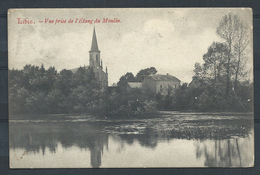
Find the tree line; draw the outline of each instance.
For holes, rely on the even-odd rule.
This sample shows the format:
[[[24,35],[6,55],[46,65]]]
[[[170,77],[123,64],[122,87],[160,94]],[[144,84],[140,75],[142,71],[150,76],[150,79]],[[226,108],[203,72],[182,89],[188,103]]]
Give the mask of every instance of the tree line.
[[[213,42],[209,47],[207,52],[203,56],[203,64],[195,63],[193,80],[190,84],[184,83],[176,90],[169,91],[165,97],[159,94],[152,94],[141,89],[128,89],[128,82],[142,82],[148,75],[157,73],[156,68],[152,67],[140,70],[135,77],[130,71],[120,77],[118,83],[107,89],[100,89],[95,77],[93,70],[90,68],[80,67],[75,74],[65,69],[59,72],[53,67],[45,69],[44,65],[41,66],[27,65],[21,70],[9,70],[9,96],[10,114],[48,114],[91,113],[104,116],[111,116],[128,117],[138,115],[152,114],[159,110],[200,111],[253,111],[253,84],[249,79],[249,73],[247,67],[247,47],[250,41],[249,28],[240,20],[238,16],[230,13],[222,18],[215,32],[224,42]]]
[[[64,69],[58,73],[54,66],[45,69],[44,65],[39,66],[31,65],[27,65],[21,70],[13,69],[9,71],[9,96],[10,114],[85,114],[92,114],[106,116],[118,116],[125,117],[152,112],[155,112],[155,104],[151,97],[139,90],[127,91],[126,88],[127,81],[134,81],[128,77],[129,73],[121,77],[116,88],[112,88],[112,90],[106,89],[101,89],[95,78],[95,75],[92,68],[80,67],[75,74],[72,71]],[[156,72],[155,68],[152,68],[145,71],[141,70],[139,74],[135,77],[139,79],[143,78],[153,71]]]
[[[86,110],[86,106],[90,109],[96,108],[94,107],[99,105],[99,100],[94,101],[92,97],[95,96],[103,96],[99,90],[98,85],[95,80],[94,74],[92,70],[82,67],[74,74],[69,70],[64,69],[58,73],[56,69],[52,67],[45,69],[43,64],[41,67],[29,65],[27,65],[21,70],[9,70],[9,95],[10,113],[18,114],[29,113],[43,113],[41,114],[50,113],[80,113]]]
[[[204,62],[202,65],[196,62],[194,71],[195,73],[194,79],[200,80],[201,86],[204,90],[199,99],[198,99],[202,108],[217,109],[243,111],[252,111],[253,105],[253,84],[250,79],[250,71],[247,65],[248,58],[247,47],[250,42],[250,37],[249,27],[236,15],[230,13],[222,18],[216,30],[216,34],[221,38],[223,42],[213,42],[208,49],[207,53],[203,55]],[[253,68],[251,64],[249,68]]]

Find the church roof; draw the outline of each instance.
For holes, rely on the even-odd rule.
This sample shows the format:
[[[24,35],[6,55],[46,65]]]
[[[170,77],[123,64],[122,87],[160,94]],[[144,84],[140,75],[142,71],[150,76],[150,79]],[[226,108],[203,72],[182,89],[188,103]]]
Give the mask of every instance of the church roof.
[[[77,72],[79,68],[73,68],[75,69],[71,69],[69,70],[73,72],[71,73],[76,73]],[[82,68],[88,69],[89,67],[90,66],[85,66]]]
[[[177,78],[173,76],[168,74],[166,75],[155,74],[152,74],[148,76],[150,77],[156,81],[176,81],[180,82],[181,81]]]
[[[97,37],[96,39],[95,27],[93,30],[93,35],[91,49],[90,51],[100,51],[98,50]]]

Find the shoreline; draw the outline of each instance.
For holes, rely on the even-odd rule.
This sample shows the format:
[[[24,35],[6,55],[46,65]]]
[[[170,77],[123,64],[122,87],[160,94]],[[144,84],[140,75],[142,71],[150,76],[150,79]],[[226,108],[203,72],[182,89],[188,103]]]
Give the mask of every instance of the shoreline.
[[[121,117],[110,118],[97,116],[86,114],[43,114],[35,115],[37,114],[23,115],[9,115],[9,121],[17,121],[22,120],[22,121],[26,120],[31,121],[80,121],[87,122],[85,121],[93,122],[98,121],[102,122],[117,121],[125,121],[146,120],[150,120],[155,119],[153,120],[164,119],[170,119],[175,120],[173,119],[179,120],[183,118],[185,115],[185,119],[188,115],[189,120],[204,120],[208,119],[212,120],[217,119],[232,119],[241,118],[250,119],[254,118],[254,113],[236,112],[212,112],[214,113],[206,112],[190,112],[168,111],[159,111],[156,117],[155,118],[154,114],[149,117],[149,115],[143,115],[146,117],[142,117],[142,115],[138,116],[129,117],[125,117],[119,118]]]

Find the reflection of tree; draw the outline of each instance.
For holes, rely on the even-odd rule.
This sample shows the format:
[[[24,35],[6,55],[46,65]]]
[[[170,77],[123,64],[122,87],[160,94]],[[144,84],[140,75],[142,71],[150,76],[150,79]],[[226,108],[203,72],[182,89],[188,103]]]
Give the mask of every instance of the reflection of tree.
[[[55,153],[59,142],[63,148],[68,148],[74,146],[84,149],[89,149],[91,154],[90,157],[92,167],[101,167],[101,160],[104,146],[108,147],[108,135],[104,131],[117,134],[117,137],[113,138],[117,143],[121,143],[123,147],[126,144],[131,145],[137,141],[142,147],[153,148],[157,147],[159,140],[183,139],[188,140],[196,140],[198,144],[196,146],[196,158],[205,157],[205,166],[241,166],[242,160],[244,156],[241,156],[241,150],[245,150],[241,146],[238,140],[233,138],[247,138],[253,125],[251,121],[242,119],[240,120],[210,120],[192,121],[188,120],[179,123],[166,121],[154,122],[97,122],[72,122],[20,123],[10,123],[10,148],[21,148],[28,152],[36,153],[41,151],[44,155],[47,147],[51,152]],[[214,145],[207,144],[207,141],[214,142]]]
[[[159,132],[151,128],[146,128],[145,133],[141,135],[139,135],[138,134],[137,139],[141,145],[146,147],[155,148],[157,145],[159,137],[157,136],[159,136]]]
[[[216,140],[215,139],[215,143],[214,147],[208,142],[198,142],[196,146],[196,155],[197,159],[198,159],[204,156],[205,158],[205,166],[212,167],[237,167],[241,167],[242,165],[241,155],[240,150],[240,146],[238,142],[238,138],[234,139]],[[243,162],[246,163],[251,163],[249,162]],[[209,148],[214,148],[213,150]]]
[[[137,139],[141,146],[152,148],[155,148],[157,145],[159,138],[160,132],[157,131],[153,129],[148,127],[148,128],[144,129],[146,130],[141,134],[120,134],[119,136],[120,138],[115,137],[116,140],[123,143],[128,143],[126,144],[132,145],[136,139]]]
[[[55,153],[57,146],[57,139],[53,139],[56,137],[55,135],[50,128],[46,130],[42,127],[38,127],[38,124],[24,123],[14,124],[16,123],[10,123],[9,128],[10,126],[10,133],[9,137],[10,141],[10,148],[22,148],[26,150],[28,152],[34,152],[34,153],[42,151],[42,153],[44,156],[46,147],[48,147],[50,151]]]
[[[95,124],[74,122],[67,122],[55,123],[51,122],[49,123],[10,123],[10,148],[20,148],[24,149],[28,152],[33,152],[35,153],[41,151],[44,156],[46,148],[49,148],[50,151],[55,153],[59,142],[60,142],[63,148],[68,148],[74,145],[80,148],[88,148],[91,153],[91,165],[94,167],[99,167],[101,164],[101,155],[103,151],[103,146],[107,146],[108,140],[108,135],[102,132],[102,124],[95,123]]]
[[[204,124],[197,125],[195,122],[189,125],[185,125],[177,127],[171,131],[171,137],[182,139],[186,139],[190,140],[192,139],[197,141],[196,150],[196,155],[197,159],[202,158],[200,157],[205,157],[205,166],[214,167],[222,167],[241,166],[242,161],[241,158],[240,146],[237,138],[244,138],[248,137],[253,125],[252,126],[252,121],[248,120],[238,120],[240,121],[232,120],[220,121],[216,121],[212,123],[206,120]],[[214,145],[209,144],[209,141],[211,144],[213,140],[215,141]],[[236,137],[236,139],[233,138]]]
[[[126,143],[130,145],[134,143],[137,139],[141,146],[153,148],[157,146],[159,140],[181,139],[194,140],[202,140],[211,139],[218,140],[229,139],[234,136],[239,137],[247,137],[253,125],[251,120],[246,119],[234,120],[205,120],[207,119],[199,121],[185,121],[177,125],[173,122],[174,123],[164,122],[150,123],[146,125],[145,129],[139,130],[140,134],[131,134],[131,130],[137,132],[138,124],[129,122],[127,124],[123,123],[117,123],[117,125],[110,124],[109,128],[109,132],[117,133],[120,138],[119,140],[117,137],[117,141]],[[129,132],[126,134],[123,132]],[[140,126],[144,126],[143,124]]]

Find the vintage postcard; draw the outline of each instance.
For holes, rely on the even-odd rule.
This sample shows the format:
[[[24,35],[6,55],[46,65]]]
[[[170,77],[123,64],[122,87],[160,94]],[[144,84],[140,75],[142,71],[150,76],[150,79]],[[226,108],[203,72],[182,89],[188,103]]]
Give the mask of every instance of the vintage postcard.
[[[253,36],[252,9],[248,8],[164,8],[112,9],[9,9],[8,14],[8,48],[9,104],[10,168],[130,168],[181,167],[254,167],[254,150],[253,67]]]

